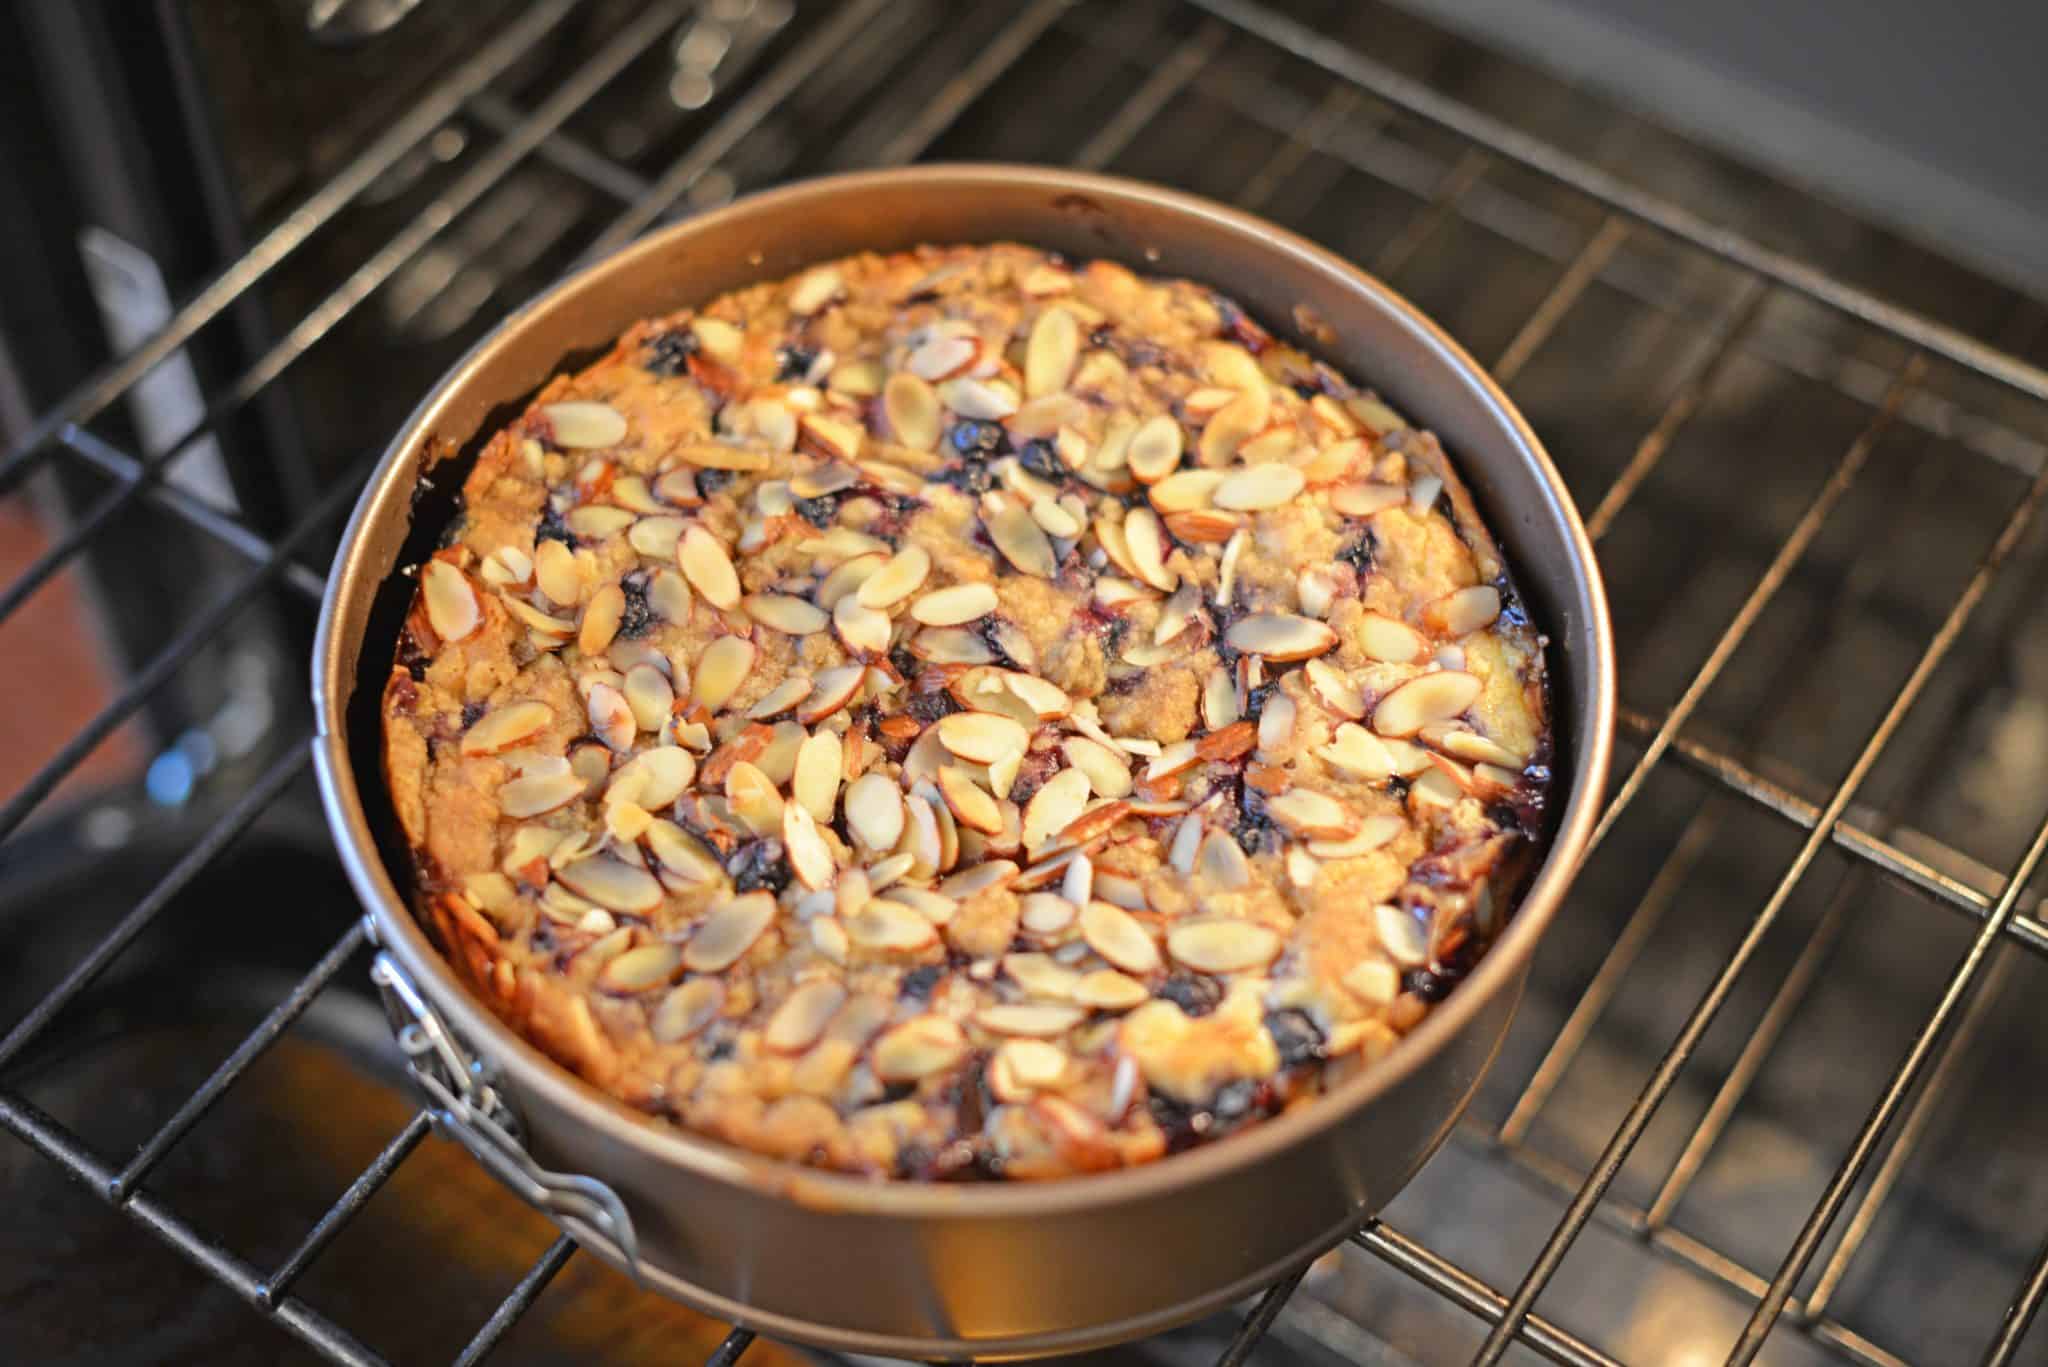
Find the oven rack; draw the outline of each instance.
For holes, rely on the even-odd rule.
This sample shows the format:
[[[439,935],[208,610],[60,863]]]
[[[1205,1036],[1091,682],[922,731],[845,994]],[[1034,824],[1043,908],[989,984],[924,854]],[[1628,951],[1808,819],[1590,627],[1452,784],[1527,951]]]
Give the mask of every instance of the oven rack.
[[[1520,1144],[1717,827],[1712,803],[1692,819],[1506,1119],[1475,1142],[1567,1199],[1563,1214],[1516,1286],[1496,1286],[1404,1230],[1374,1220],[1351,1241],[1488,1325],[1475,1364],[1497,1363],[1516,1343],[1570,1367],[1619,1361],[1533,1307],[1582,1233],[1596,1221],[1754,1303],[1727,1361],[1749,1363],[1782,1319],[1845,1362],[1902,1367],[1902,1360],[1834,1315],[1830,1301],[1947,1088],[2005,944],[2048,952],[2048,925],[2023,897],[2048,847],[2045,822],[2010,870],[1990,870],[1858,800],[1863,786],[1986,598],[2048,493],[2048,463],[2039,440],[1926,391],[1929,367],[1944,364],[2027,401],[2048,403],[2048,371],[1717,224],[1320,33],[1274,0],[1173,0],[1148,10],[1149,73],[1086,141],[1058,154],[1078,167],[1109,168],[1185,92],[1195,88],[1286,141],[1236,198],[1256,211],[1313,156],[1419,195],[1422,209],[1368,266],[1394,280],[1418,247],[1455,220],[1475,215],[1556,263],[1553,283],[1490,364],[1510,389],[1596,280],[1659,308],[1694,308],[1621,251],[1643,238],[1721,266],[1732,281],[1704,347],[1587,519],[1596,541],[1609,531],[1740,353],[1770,345],[1757,326],[1767,302],[1794,295],[1896,344],[1903,360],[1887,372],[1851,356],[1780,356],[1867,407],[1867,418],[1671,706],[1621,714],[1635,754],[1610,795],[1594,842],[1597,849],[1661,764],[1677,764],[1801,833],[1799,848],[1590,1168],[1581,1172]],[[649,179],[568,132],[573,116],[694,11],[682,0],[646,4],[538,101],[508,101],[493,85],[577,9],[579,0],[539,0],[497,33],[180,308],[161,331],[81,384],[0,458],[0,490],[52,462],[94,466],[113,483],[0,598],[3,620],[137,500],[190,524],[242,558],[242,572],[0,808],[0,841],[13,836],[83,758],[258,597],[278,592],[311,614],[324,578],[308,560],[353,501],[374,452],[329,487],[295,525],[273,538],[163,478],[178,456],[254,400],[514,168],[541,157],[604,197],[616,214],[585,250],[600,255],[718,191],[724,168],[805,84],[831,76],[891,0],[849,0],[807,11],[769,63],[746,76],[678,158]],[[1974,934],[1779,1265],[1753,1269],[1674,1227],[1669,1217],[1788,1020],[1839,916],[1825,917],[1654,1203],[1638,1207],[1610,1193],[1616,1177],[1807,872],[1828,850],[1974,924]],[[1882,437],[1905,427],[1946,437],[2031,476],[1998,533],[1843,777],[1832,783],[1769,770],[1745,745],[1692,724],[1710,689],[1824,529]],[[14,1090],[0,1090],[0,1125],[326,1357],[350,1365],[383,1359],[294,1291],[303,1273],[421,1143],[432,1120],[415,1114],[276,1267],[258,1267],[207,1235],[147,1188],[155,1168],[367,944],[360,921],[349,928],[196,1091],[129,1157],[108,1155]],[[142,379],[326,228],[407,153],[459,116],[490,134],[484,153],[229,385],[210,395],[202,423],[160,452],[126,451],[90,427]],[[279,756],[0,1042],[0,1069],[18,1057],[309,766],[310,736]],[[988,41],[929,101],[870,137],[875,164],[912,162],[943,142],[1049,33],[1088,43],[1114,40],[1102,11],[1067,0],[1031,0],[999,10]],[[521,1277],[456,1361],[485,1357],[577,1251],[563,1235]],[[2041,1243],[1999,1324],[1985,1326],[1984,1363],[2012,1363],[2048,1289],[2048,1241]],[[1317,101],[1219,68],[1220,56],[1249,49],[1302,64],[1329,79]],[[1510,167],[1567,192],[1596,213],[1590,233],[1542,214],[1493,184]],[[1220,1362],[1239,1367],[1285,1313],[1302,1271],[1257,1298]],[[1377,135],[1396,122],[1423,124],[1456,141],[1456,158],[1428,164]],[[1850,1220],[1812,1291],[1794,1293],[1850,1205]],[[730,1365],[753,1339],[736,1326],[709,1361]]]

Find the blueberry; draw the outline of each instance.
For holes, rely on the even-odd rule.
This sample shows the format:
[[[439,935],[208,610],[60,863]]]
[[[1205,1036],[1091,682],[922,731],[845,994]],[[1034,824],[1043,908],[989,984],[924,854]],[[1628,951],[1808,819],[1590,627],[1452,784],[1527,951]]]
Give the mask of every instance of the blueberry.
[[[1192,1017],[1206,1016],[1219,1005],[1223,997],[1223,987],[1214,978],[1177,970],[1167,978],[1156,995],[1179,1006],[1184,1013]]]
[[[900,986],[900,995],[911,1000],[926,1000],[941,975],[942,969],[937,965],[923,965],[911,971],[905,975]]]
[[[648,581],[644,574],[634,573],[621,580],[625,603],[618,631],[620,636],[630,639],[637,639],[645,635],[652,627],[655,619],[647,599]]]
[[[977,462],[964,462],[950,465],[928,476],[931,481],[945,484],[969,495],[977,495],[991,488],[995,482],[995,472],[987,465]]]
[[[818,356],[817,350],[793,344],[786,344],[777,350],[778,369],[777,380],[786,382],[804,380]]]
[[[688,328],[680,328],[654,337],[647,345],[647,357],[643,367],[654,375],[672,377],[686,371],[688,358],[697,351],[699,343],[695,332]]]
[[[573,549],[577,544],[577,538],[564,521],[562,512],[550,500],[543,504],[542,514],[536,530],[536,542],[544,540],[556,540]]]
[[[1001,450],[1006,435],[1005,430],[999,423],[981,420],[961,419],[948,432],[948,442],[958,454],[984,460]]]
[[[700,495],[708,499],[729,485],[737,476],[735,471],[716,469],[704,469],[697,472],[695,481]]]
[[[816,527],[825,528],[833,522],[837,512],[837,499],[835,495],[828,494],[796,500],[795,507],[797,512]]]
[[[1324,1038],[1320,1030],[1306,1013],[1297,1009],[1287,1009],[1270,1013],[1265,1018],[1265,1025],[1279,1052],[1282,1068],[1291,1068],[1323,1057]]]
[[[1291,386],[1300,397],[1305,400],[1311,399],[1321,392],[1321,385],[1313,381],[1303,380],[1297,380],[1292,382]]]
[[[736,891],[744,893],[758,889],[765,889],[778,895],[790,880],[791,872],[781,841],[772,837],[763,837],[744,845],[727,863],[727,870],[733,877]]]
[[[1042,479],[1056,482],[1064,480],[1068,472],[1056,453],[1051,442],[1043,438],[1036,438],[1027,442],[1019,454],[1019,461],[1025,470]]]
[[[1376,539],[1371,530],[1367,529],[1338,551],[1338,558],[1351,566],[1362,576],[1371,572],[1377,549]]]
[[[1426,1002],[1438,1002],[1447,996],[1454,984],[1453,977],[1424,968],[1416,968],[1408,972],[1402,979],[1402,988]]]
[[[466,728],[477,723],[488,709],[485,704],[478,702],[472,702],[464,704],[461,715],[461,725]]]
[[[1278,687],[1278,681],[1270,681],[1250,689],[1242,718],[1256,722],[1261,718],[1264,707]]]
[[[957,704],[943,688],[915,693],[904,708],[905,713],[924,725],[929,725],[958,709]]]

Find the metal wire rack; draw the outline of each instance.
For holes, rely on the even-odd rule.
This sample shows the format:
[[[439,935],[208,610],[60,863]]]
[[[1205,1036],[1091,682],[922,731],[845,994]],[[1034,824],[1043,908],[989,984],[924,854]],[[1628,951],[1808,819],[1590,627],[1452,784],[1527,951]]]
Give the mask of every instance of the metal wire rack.
[[[963,9],[863,0],[800,8],[765,59],[703,110],[681,152],[652,171],[611,158],[578,130],[578,115],[692,14],[684,0],[643,5],[544,92],[507,94],[503,77],[577,8],[577,0],[542,0],[501,30],[181,306],[155,337],[90,377],[0,458],[0,489],[53,462],[82,462],[109,478],[107,490],[0,597],[1,621],[138,502],[192,525],[241,558],[244,569],[0,808],[0,841],[15,835],[77,764],[257,599],[279,595],[307,614],[323,588],[317,560],[374,452],[334,479],[296,523],[270,536],[164,478],[182,454],[287,374],[518,167],[537,160],[574,179],[608,208],[577,240],[585,257],[611,250],[665,218],[794,171],[973,154],[1035,157],[1188,182],[1331,239],[1431,307],[1444,269],[1485,271],[1481,250],[1512,250],[1526,267],[1464,332],[1549,430],[1531,388],[1578,396],[1627,385],[1578,329],[1588,313],[1623,306],[1684,332],[1662,348],[1649,419],[1581,460],[1571,431],[1549,431],[1610,567],[1630,567],[1617,601],[1626,651],[1624,732],[1632,748],[1594,839],[1602,852],[1627,822],[1638,859],[1591,858],[1585,895],[1622,908],[1555,1014],[1523,1025],[1507,1088],[1449,1151],[1517,1173],[1547,1203],[1537,1246],[1479,1260],[1391,1214],[1351,1242],[1484,1325],[1475,1364],[1527,1353],[1577,1367],[1625,1360],[1572,1327],[1584,1297],[1544,1295],[1594,1229],[1736,1297],[1747,1320],[1713,1355],[1752,1362],[1781,1321],[1823,1361],[1905,1364],[1840,1310],[1867,1240],[1965,1075],[2003,978],[2048,949],[2048,925],[2026,893],[2048,848],[2048,822],[1997,849],[1959,839],[1921,800],[1953,765],[1954,738],[1986,684],[1973,662],[2014,632],[2027,595],[1999,590],[2012,565],[2039,566],[2028,532],[2048,489],[2048,372],[2023,357],[2043,311],[2003,296],[2006,324],[1955,325],[1898,305],[1543,137],[1544,109],[1485,113],[1488,91],[1378,55],[1403,23],[1389,13],[1279,0],[1159,0],[1111,9],[1050,0]],[[1827,1163],[1768,1262],[1726,1253],[1697,1209],[1748,1102],[1802,1028],[1802,1011],[1867,904],[1887,888],[1955,919],[1923,987],[1882,1030],[1874,1086],[1846,1098]],[[0,1125],[330,1360],[357,1365],[383,1359],[296,1291],[303,1275],[423,1142],[431,1117],[415,1114],[275,1267],[249,1262],[150,1191],[151,1174],[363,949],[354,923],[132,1156],[112,1156],[14,1089],[0,1088]],[[483,133],[473,156],[240,375],[211,395],[201,423],[162,450],[127,451],[95,425],[133,386],[339,221],[379,177],[456,119]],[[1761,365],[1801,378],[1849,438],[1748,522],[1721,520],[1722,543],[1647,550],[1659,507],[1702,496],[1672,454]],[[1647,1032],[1642,1080],[1619,1091],[1591,1142],[1536,1142],[1624,999],[1691,890],[1728,859],[1766,877],[1758,897],[1721,903],[1724,936]],[[0,1071],[16,1059],[308,768],[307,737],[292,742],[1,1040]],[[1988,544],[1904,591],[1887,556],[1969,468],[1983,471]],[[1815,714],[1799,683],[1832,639],[1872,620],[1908,642],[1841,707]],[[1234,1367],[1293,1321],[1329,1348],[1347,1342],[1322,1301],[1296,1296],[1306,1269],[1274,1285],[1247,1312],[1221,1359]],[[1971,1353],[1990,1365],[2017,1362],[2048,1285],[2048,1240],[2022,1254],[2001,1322],[1981,1324]],[[487,1355],[577,1252],[566,1235],[548,1247],[459,1354],[464,1365]],[[1685,1088],[1694,1119],[1645,1149],[1676,1150],[1637,1198],[1631,1158]],[[1790,653],[1782,617],[1795,601],[1820,608],[1819,640]],[[942,76],[900,81],[888,45],[930,49]],[[1861,479],[1893,464],[1912,472],[1907,494],[1859,500]],[[1707,631],[1697,658],[1656,635],[1673,615]],[[710,1360],[724,1367],[753,1341],[735,1327]],[[1715,1034],[1716,1019],[1739,1000],[1749,1031]],[[1785,855],[1756,829],[1797,837]],[[2015,1216],[2048,1231],[2048,1209]]]

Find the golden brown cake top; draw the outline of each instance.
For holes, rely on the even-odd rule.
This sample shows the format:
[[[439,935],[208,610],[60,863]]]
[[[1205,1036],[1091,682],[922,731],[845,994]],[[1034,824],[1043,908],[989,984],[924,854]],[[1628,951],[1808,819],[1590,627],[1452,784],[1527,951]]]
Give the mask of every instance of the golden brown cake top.
[[[1003,244],[854,257],[633,328],[594,366],[554,382],[478,458],[454,540],[427,563],[385,701],[388,772],[401,821],[420,854],[420,903],[458,963],[508,1020],[601,1087],[691,1128],[799,1162],[898,1176],[1046,1176],[1140,1162],[1281,1110],[1378,1057],[1466,972],[1498,927],[1539,827],[1549,762],[1541,647],[1491,541],[1434,439],[1200,286]]]

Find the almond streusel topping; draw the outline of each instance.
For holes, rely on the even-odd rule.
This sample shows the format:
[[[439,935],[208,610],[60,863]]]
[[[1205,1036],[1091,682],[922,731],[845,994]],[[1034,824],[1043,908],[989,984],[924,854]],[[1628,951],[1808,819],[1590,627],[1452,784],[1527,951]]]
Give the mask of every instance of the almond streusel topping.
[[[1202,287],[998,244],[854,257],[633,328],[594,366],[556,381],[478,457],[454,539],[426,563],[384,701],[388,774],[401,823],[418,852],[418,904],[457,964],[508,1021],[601,1088],[686,1127],[798,1162],[901,1177],[1044,1177],[1142,1162],[1296,1104],[1380,1056],[1467,972],[1499,927],[1538,836],[1550,762],[1541,638],[1522,612],[1498,553],[1434,438]]]

